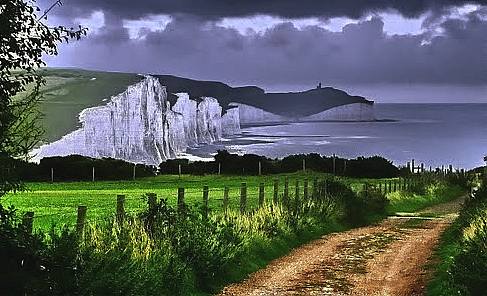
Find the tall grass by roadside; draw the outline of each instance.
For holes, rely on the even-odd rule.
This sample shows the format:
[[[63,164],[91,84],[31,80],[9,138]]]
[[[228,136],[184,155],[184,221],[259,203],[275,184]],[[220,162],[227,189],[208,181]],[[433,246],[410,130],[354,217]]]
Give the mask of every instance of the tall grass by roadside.
[[[335,180],[328,180],[326,192],[320,189],[318,196],[308,200],[297,200],[293,198],[286,202],[266,205],[243,215],[235,211],[215,211],[207,217],[197,208],[184,207],[174,208],[164,200],[137,215],[127,216],[123,222],[117,222],[114,217],[86,225],[80,237],[70,228],[32,235],[23,232],[20,224],[10,223],[10,237],[3,238],[10,242],[9,246],[0,245],[0,252],[12,254],[9,263],[0,265],[0,276],[9,274],[10,288],[16,289],[14,294],[44,295],[188,295],[214,293],[230,282],[241,280],[249,273],[263,267],[271,260],[285,254],[294,247],[326,233],[340,230],[365,221],[367,215],[381,215],[385,208],[386,199],[382,194],[382,207],[378,192],[374,203],[363,194],[358,195],[348,187]]]
[[[415,182],[414,186],[412,186],[410,190],[404,190],[388,193],[387,196],[390,202],[387,213],[392,214],[400,212],[414,212],[430,206],[447,202],[459,197],[465,192],[465,189],[459,184],[440,178],[433,176],[429,176]]]
[[[474,197],[466,202],[459,216],[456,220],[443,235],[440,246],[436,253],[437,260],[439,260],[433,280],[429,283],[428,290],[428,295],[484,295],[487,290],[487,188],[485,185],[474,196]]]

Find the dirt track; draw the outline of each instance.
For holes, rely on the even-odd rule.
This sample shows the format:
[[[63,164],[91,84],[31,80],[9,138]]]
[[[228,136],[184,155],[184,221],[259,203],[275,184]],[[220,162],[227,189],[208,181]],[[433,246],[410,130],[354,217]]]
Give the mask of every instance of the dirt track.
[[[443,230],[451,223],[464,199],[459,200],[426,209],[420,212],[442,215],[436,218],[406,217],[391,217],[376,225],[355,229],[345,232],[328,235],[296,249],[289,254],[270,263],[266,268],[255,273],[241,283],[226,287],[220,295],[422,295],[429,275],[426,265]]]

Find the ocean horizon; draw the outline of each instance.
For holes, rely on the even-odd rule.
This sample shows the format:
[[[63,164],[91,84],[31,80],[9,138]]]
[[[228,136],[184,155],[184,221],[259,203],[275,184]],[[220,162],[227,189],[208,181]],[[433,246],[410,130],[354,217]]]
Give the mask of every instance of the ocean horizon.
[[[483,158],[487,151],[487,134],[487,103],[375,103],[376,122],[300,122],[244,127],[241,135],[209,146],[202,146],[188,151],[189,155],[208,157],[219,149],[225,149],[233,153],[245,154],[249,153],[278,158],[293,154],[319,153],[325,155],[336,155],[349,158],[378,155],[387,158],[397,165],[404,165],[413,158],[418,163],[424,163],[426,168],[453,165],[453,167],[470,169],[483,165]]]

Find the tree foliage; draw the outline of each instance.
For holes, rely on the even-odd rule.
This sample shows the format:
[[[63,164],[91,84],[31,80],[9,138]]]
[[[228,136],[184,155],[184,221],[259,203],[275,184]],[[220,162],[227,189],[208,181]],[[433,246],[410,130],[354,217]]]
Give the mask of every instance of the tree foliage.
[[[62,42],[67,42],[72,39],[79,39],[86,34],[86,30],[80,26],[77,30],[72,28],[68,29],[62,26],[50,27],[44,23],[47,18],[47,13],[41,19],[38,14],[41,10],[34,1],[16,0],[1,0],[0,5],[0,196],[11,190],[20,189],[20,182],[15,176],[11,158],[14,157],[27,156],[30,150],[35,147],[42,135],[43,131],[39,124],[41,115],[37,108],[37,104],[41,98],[40,87],[46,82],[36,71],[46,63],[42,60],[44,55],[57,55],[57,46]],[[61,1],[57,1],[52,5],[60,5]]]

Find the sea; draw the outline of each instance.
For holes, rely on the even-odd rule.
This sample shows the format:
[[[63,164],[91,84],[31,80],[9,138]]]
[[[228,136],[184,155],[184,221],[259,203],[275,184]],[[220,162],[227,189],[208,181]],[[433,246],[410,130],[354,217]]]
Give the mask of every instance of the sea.
[[[487,154],[487,104],[375,104],[376,122],[300,122],[262,126],[244,127],[241,136],[225,140],[219,144],[206,147],[201,147],[188,152],[193,155],[202,156],[215,153],[217,149],[225,149],[233,153],[243,154],[248,153],[262,155],[273,158],[279,158],[290,154],[317,153],[324,155],[336,155],[349,158],[378,155],[385,157],[397,165],[404,165],[413,158],[417,164],[424,163],[427,169],[451,165],[456,168],[471,169],[485,164],[483,159]]]

